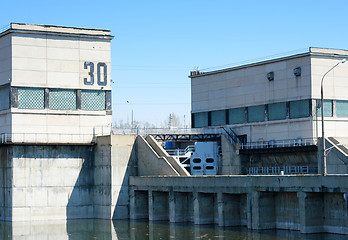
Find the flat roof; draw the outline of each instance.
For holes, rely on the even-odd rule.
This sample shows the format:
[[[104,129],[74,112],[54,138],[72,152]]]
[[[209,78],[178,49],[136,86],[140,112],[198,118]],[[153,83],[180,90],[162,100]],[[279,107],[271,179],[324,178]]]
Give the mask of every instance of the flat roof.
[[[309,47],[309,50],[305,52],[287,56],[272,59],[256,62],[245,64],[227,68],[214,70],[205,72],[197,71],[191,71],[190,78],[194,78],[209,75],[215,74],[232,71],[250,67],[262,65],[281,61],[297,58],[308,56],[321,56],[343,58],[347,58],[348,56],[348,50],[341,49],[321,48],[313,47]]]
[[[79,28],[77,27],[58,26],[52,25],[38,25],[34,24],[16,23],[10,23],[10,24],[0,29],[0,37],[13,32],[26,33],[46,34],[57,35],[85,37],[99,38],[110,39],[110,41],[113,37],[110,30],[100,29]]]

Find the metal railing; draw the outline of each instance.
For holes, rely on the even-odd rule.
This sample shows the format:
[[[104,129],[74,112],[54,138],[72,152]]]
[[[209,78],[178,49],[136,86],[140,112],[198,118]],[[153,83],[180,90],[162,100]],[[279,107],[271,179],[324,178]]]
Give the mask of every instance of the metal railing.
[[[225,129],[227,128],[221,127],[222,131],[222,134],[225,135],[230,142],[233,146],[236,146],[237,142],[238,144],[242,144],[241,143],[237,136],[233,130],[234,129],[229,128]]]
[[[92,142],[95,135],[91,134],[73,134],[51,133],[3,133],[1,134],[0,135],[0,142],[1,144],[12,143],[90,143]]]
[[[96,126],[84,130],[84,133],[0,133],[0,144],[13,143],[90,143],[94,141],[94,137],[110,135],[111,133],[111,129],[110,125],[102,125]],[[61,126],[56,126],[59,127]]]
[[[174,156],[184,156],[188,153],[190,152],[194,152],[195,148],[194,145],[190,145],[188,146],[184,149],[169,149],[171,148],[165,149],[169,155]]]
[[[134,134],[145,136],[145,135],[158,134],[225,134],[225,132],[221,127],[217,127],[215,128],[132,128],[134,129],[128,128],[121,128],[123,129],[118,128],[114,128],[113,130],[113,134],[119,134],[123,135]]]
[[[17,143],[91,143],[94,141],[94,137],[101,136],[110,135],[110,131],[106,132],[96,132],[89,134],[75,134],[53,133],[0,133],[0,144]]]
[[[318,169],[317,167],[305,166],[281,166],[277,167],[251,167],[247,169],[247,174],[250,175],[283,175],[300,174],[316,174],[318,173]]]
[[[255,149],[274,148],[292,147],[305,146],[312,146],[317,144],[317,139],[315,138],[300,138],[296,139],[278,140],[265,141],[255,142],[249,142],[245,144],[241,144],[241,149]]]

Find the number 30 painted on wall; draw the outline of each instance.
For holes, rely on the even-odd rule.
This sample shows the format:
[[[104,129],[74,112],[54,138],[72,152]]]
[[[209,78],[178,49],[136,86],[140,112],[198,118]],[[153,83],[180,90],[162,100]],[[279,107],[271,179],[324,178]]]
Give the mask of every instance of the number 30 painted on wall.
[[[97,84],[100,86],[106,86],[107,84],[107,66],[105,63],[101,62],[100,61],[97,65]],[[88,78],[84,78],[84,84],[87,85],[93,85],[94,83],[94,63],[92,62],[84,62],[84,69],[88,69],[89,66],[89,71],[88,76],[89,74],[89,80]],[[103,76],[101,76],[101,67],[103,67]]]

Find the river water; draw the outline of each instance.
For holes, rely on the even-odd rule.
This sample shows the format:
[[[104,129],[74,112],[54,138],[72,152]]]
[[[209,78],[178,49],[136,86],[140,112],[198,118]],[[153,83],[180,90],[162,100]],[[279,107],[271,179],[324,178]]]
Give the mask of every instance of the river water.
[[[59,240],[63,239],[74,240],[87,240],[91,239],[114,240],[126,240],[130,239],[135,240],[151,239],[155,240],[166,239],[200,239],[204,240],[211,239],[255,240],[286,240],[290,239],[317,240],[326,239],[339,240],[348,239],[345,235],[325,234],[311,234],[309,235],[301,234],[297,231],[277,230],[252,231],[245,228],[234,228],[226,227],[224,228],[212,225],[174,224],[166,222],[131,221],[123,220],[112,221],[108,220],[70,220],[68,221],[22,222],[24,223],[18,223],[0,222],[0,239],[18,239],[22,240],[26,239],[51,240]]]

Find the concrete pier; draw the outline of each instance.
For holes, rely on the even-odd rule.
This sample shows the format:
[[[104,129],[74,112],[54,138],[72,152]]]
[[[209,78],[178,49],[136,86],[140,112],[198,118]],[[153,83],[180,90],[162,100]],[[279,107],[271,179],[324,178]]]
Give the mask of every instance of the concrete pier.
[[[180,177],[130,177],[130,219],[137,219],[145,217],[150,220],[163,220],[175,222],[193,221],[196,225],[207,224],[216,224],[220,226],[246,226],[251,229],[279,229],[298,230],[302,233],[319,233],[323,232],[343,234],[348,234],[348,217],[347,205],[348,175],[334,175],[325,177],[318,175],[311,175],[307,176],[230,176]],[[142,209],[138,204],[142,202]]]

